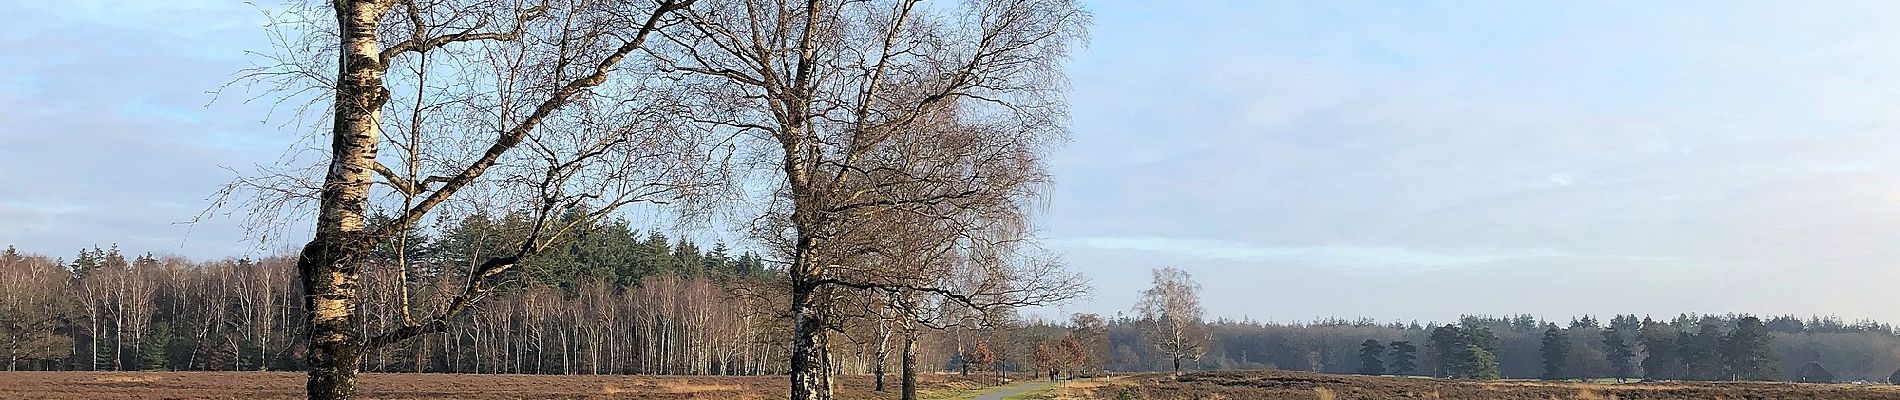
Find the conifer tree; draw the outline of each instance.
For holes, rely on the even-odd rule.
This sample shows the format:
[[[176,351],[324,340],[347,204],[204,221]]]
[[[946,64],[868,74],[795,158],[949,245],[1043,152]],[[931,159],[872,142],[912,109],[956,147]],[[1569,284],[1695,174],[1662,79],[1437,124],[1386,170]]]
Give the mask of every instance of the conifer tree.
[[[1416,348],[1410,341],[1393,341],[1389,346],[1391,352],[1390,357],[1390,365],[1387,372],[1396,375],[1410,375],[1416,373]]]
[[[1721,351],[1724,334],[1720,331],[1722,321],[1711,316],[1703,318],[1697,325],[1697,333],[1678,332],[1679,353],[1686,373],[1685,378],[1695,380],[1718,380],[1729,376]]]
[[[1642,346],[1646,356],[1641,362],[1644,380],[1656,380],[1677,379],[1681,378],[1681,362],[1679,354],[1677,341],[1679,337],[1669,325],[1645,317],[1642,323],[1639,335]]]
[[[1477,344],[1471,344],[1467,348],[1462,367],[1463,373],[1461,377],[1466,379],[1489,380],[1495,380],[1501,378],[1497,359],[1495,353]]]
[[[1634,376],[1634,352],[1631,345],[1626,341],[1619,325],[1614,323],[1602,332],[1604,349],[1606,353],[1606,358],[1612,369],[1612,375],[1620,382]]]
[[[1435,376],[1442,377],[1456,377],[1460,358],[1466,346],[1462,329],[1453,325],[1435,327],[1430,336],[1429,346],[1433,353],[1434,359]]]
[[[1771,339],[1765,326],[1759,318],[1749,316],[1736,320],[1737,327],[1722,341],[1723,355],[1733,379],[1758,381],[1775,380],[1778,374],[1775,364],[1775,359],[1771,346]]]
[[[1543,357],[1544,369],[1542,379],[1551,380],[1559,380],[1568,378],[1564,370],[1569,356],[1569,346],[1568,339],[1563,330],[1554,325],[1549,325],[1545,331],[1542,339],[1540,351]]]
[[[1385,375],[1384,363],[1381,359],[1381,355],[1386,352],[1386,346],[1377,340],[1373,339],[1368,339],[1361,343],[1360,360],[1361,365],[1358,372],[1362,375]]]

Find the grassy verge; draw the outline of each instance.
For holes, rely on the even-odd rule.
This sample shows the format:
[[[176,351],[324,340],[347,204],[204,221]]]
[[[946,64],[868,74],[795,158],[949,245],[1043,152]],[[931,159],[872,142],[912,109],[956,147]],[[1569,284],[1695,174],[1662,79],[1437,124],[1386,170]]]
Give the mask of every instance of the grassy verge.
[[[1058,388],[1053,386],[1046,388],[1040,389],[1009,396],[1003,398],[1003,400],[1051,400],[1056,399],[1056,392]]]

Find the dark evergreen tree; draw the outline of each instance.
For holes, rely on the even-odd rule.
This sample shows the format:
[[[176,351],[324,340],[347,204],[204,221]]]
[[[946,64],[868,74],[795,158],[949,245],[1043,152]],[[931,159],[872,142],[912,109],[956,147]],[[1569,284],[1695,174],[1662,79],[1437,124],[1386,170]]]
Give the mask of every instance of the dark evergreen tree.
[[[707,273],[707,275],[724,278],[733,276],[735,272],[731,266],[732,262],[727,245],[723,242],[715,242],[715,245],[706,254],[702,259],[703,263],[703,268]]]
[[[1461,365],[1462,374],[1461,379],[1494,380],[1502,378],[1499,372],[1498,362],[1495,353],[1477,344],[1470,344],[1466,350],[1466,355]]]
[[[1617,315],[1612,318],[1608,327],[1613,329],[1625,335],[1630,335],[1639,331],[1641,327],[1640,319],[1634,315]],[[1626,343],[1632,342],[1625,338]]]
[[[764,260],[755,253],[748,251],[741,256],[734,265],[738,272],[736,275],[750,277],[765,276]]]
[[[102,257],[102,252],[96,246],[91,249],[82,248],[69,266],[75,276],[83,277],[100,268],[103,262]]]
[[[1540,352],[1543,358],[1544,372],[1541,379],[1552,380],[1559,380],[1568,378],[1565,372],[1565,367],[1568,362],[1570,350],[1569,341],[1563,330],[1554,325],[1550,325],[1546,329],[1542,337]]]
[[[585,255],[582,259],[589,264],[588,271],[595,276],[612,281],[618,286],[630,286],[642,278],[645,270],[642,266],[639,247],[640,243],[635,232],[624,219],[615,219],[591,228],[589,236],[582,247]]]
[[[1464,327],[1450,326],[1437,327],[1430,336],[1432,348],[1438,358],[1439,374],[1446,377],[1466,379],[1496,379],[1500,377],[1497,356],[1500,343],[1499,337],[1489,329],[1474,323]]]
[[[1461,328],[1451,325],[1435,327],[1429,337],[1429,347],[1433,354],[1435,372],[1434,376],[1443,377],[1457,377],[1459,358],[1467,352],[1463,351],[1467,346],[1464,340],[1464,334]]]
[[[1534,316],[1527,314],[1521,314],[1511,318],[1508,329],[1513,332],[1528,333],[1536,333],[1540,325],[1539,319]],[[1467,328],[1473,324],[1467,323]]]
[[[1777,379],[1776,361],[1771,346],[1771,339],[1766,327],[1759,318],[1749,316],[1736,320],[1736,328],[1722,341],[1723,355],[1732,379],[1763,381]]]
[[[1469,326],[1465,329],[1467,343],[1474,344],[1485,350],[1494,357],[1500,353],[1502,342],[1500,337],[1490,329],[1482,326]],[[1495,369],[1495,365],[1491,366]]]
[[[1568,327],[1572,329],[1587,328],[1595,328],[1600,327],[1600,322],[1592,316],[1586,315],[1577,318],[1573,318]]]
[[[1634,351],[1629,343],[1625,340],[1622,327],[1627,325],[1617,324],[1621,317],[1620,315],[1609,327],[1602,332],[1604,349],[1607,361],[1611,368],[1612,377],[1621,382],[1630,377],[1634,377]]]
[[[100,253],[101,268],[126,269],[132,267],[123,256],[116,243],[114,243],[104,253]],[[96,254],[99,250],[95,248]]]
[[[1697,322],[1697,333],[1678,332],[1679,355],[1686,373],[1685,379],[1706,381],[1723,379],[1729,376],[1722,356],[1721,345],[1724,335],[1721,331],[1722,320],[1712,317],[1705,317]]]
[[[1646,356],[1641,362],[1644,380],[1664,380],[1681,378],[1681,365],[1677,341],[1679,336],[1668,324],[1652,320],[1646,317],[1643,321],[1639,333],[1640,341]]]
[[[1361,343],[1360,356],[1360,366],[1358,373],[1362,375],[1385,375],[1384,361],[1380,358],[1386,352],[1386,346],[1374,339],[1368,339]]]
[[[1416,373],[1416,354],[1417,348],[1409,341],[1395,341],[1390,343],[1390,356],[1389,367],[1386,372],[1396,375],[1411,375]]]
[[[706,272],[703,255],[695,244],[690,241],[682,239],[677,242],[673,251],[673,270],[683,276],[699,276]]]

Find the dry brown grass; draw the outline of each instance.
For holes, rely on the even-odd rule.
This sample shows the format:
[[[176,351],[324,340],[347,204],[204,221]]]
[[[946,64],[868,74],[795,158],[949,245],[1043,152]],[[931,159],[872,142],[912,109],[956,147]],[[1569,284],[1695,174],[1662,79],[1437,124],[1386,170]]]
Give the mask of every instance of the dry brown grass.
[[[106,376],[96,379],[101,382],[116,383],[140,383],[155,382],[159,380],[157,377],[147,376]]]
[[[1148,400],[1253,399],[1343,399],[1366,400],[1397,399],[1569,400],[1730,399],[1847,399],[1851,400],[1900,399],[1900,387],[1881,385],[1831,385],[1770,382],[1675,382],[1618,384],[1586,382],[1498,381],[1464,381],[1416,378],[1333,375],[1282,371],[1225,371],[1182,374],[1177,377],[1165,373],[1129,376],[1087,387],[1073,387],[1062,392],[1062,399],[1113,399],[1128,398]]]
[[[1057,400],[1073,400],[1107,398],[1114,398],[1113,388],[1122,385],[1121,381],[1129,376],[1111,376],[1106,377],[1066,382],[1052,391],[1051,396]]]
[[[1315,397],[1319,400],[1337,400],[1338,396],[1334,391],[1323,387],[1316,387],[1312,389],[1315,393]]]
[[[784,398],[789,382],[785,376],[734,377],[654,376],[577,376],[478,374],[371,374],[361,377],[360,397],[371,399],[548,399],[759,400]],[[303,374],[295,372],[0,372],[0,399],[62,399],[85,400],[158,399],[302,399]],[[845,376],[837,378],[837,399],[895,399],[895,393],[874,393],[870,376]],[[975,389],[995,380],[989,377],[970,379],[953,375],[921,375],[921,390]]]

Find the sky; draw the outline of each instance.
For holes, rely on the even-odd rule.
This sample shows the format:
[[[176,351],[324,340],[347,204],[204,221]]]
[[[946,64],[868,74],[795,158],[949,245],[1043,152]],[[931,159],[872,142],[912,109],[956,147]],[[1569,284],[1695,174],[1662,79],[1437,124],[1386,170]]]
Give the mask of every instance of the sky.
[[[1900,321],[1900,267],[1900,151],[1900,10],[1891,2],[1742,2],[1084,1],[1094,17],[1089,44],[1070,61],[1072,140],[1050,155],[1055,179],[1038,234],[1094,283],[1093,297],[1060,310],[1111,314],[1130,309],[1154,267],[1183,267],[1201,283],[1209,316],[1289,322],[1328,316],[1445,322],[1463,314],[1531,314],[1559,320],[1575,315],[1706,313],[1821,314]],[[61,257],[95,244],[204,258],[260,253],[229,215],[188,225],[235,170],[272,163],[308,142],[264,101],[211,93],[256,60],[244,52],[268,47],[258,10],[234,1],[0,2],[0,15],[20,16],[0,26],[0,194],[0,242]]]

